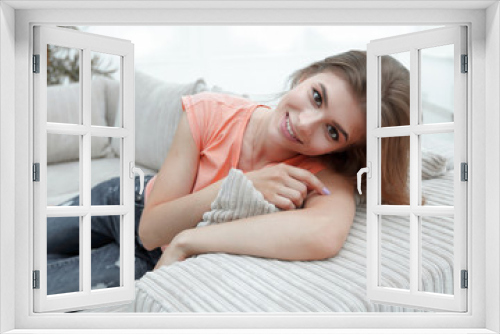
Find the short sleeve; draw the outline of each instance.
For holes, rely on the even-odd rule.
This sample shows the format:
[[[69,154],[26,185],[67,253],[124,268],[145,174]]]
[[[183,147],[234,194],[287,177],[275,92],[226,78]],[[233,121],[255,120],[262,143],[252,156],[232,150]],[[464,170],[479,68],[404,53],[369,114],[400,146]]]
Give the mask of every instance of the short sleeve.
[[[298,167],[305,169],[310,171],[311,173],[316,174],[323,170],[327,168],[327,167],[320,159],[309,157],[299,164]]]
[[[200,152],[204,150],[213,138],[215,133],[219,127],[221,122],[221,113],[216,111],[220,106],[220,102],[215,99],[212,93],[208,92],[204,92],[194,95],[184,96],[181,98],[183,110],[186,112],[189,124],[193,138]]]
[[[182,106],[183,109],[186,114],[191,131],[193,138],[198,149],[201,150],[201,140],[199,118],[194,111],[195,109],[191,96],[181,96]]]
[[[328,167],[324,164],[324,162],[319,158],[314,157],[310,157],[303,155],[298,155],[294,157],[283,162],[286,164],[310,171],[311,173],[316,174]]]

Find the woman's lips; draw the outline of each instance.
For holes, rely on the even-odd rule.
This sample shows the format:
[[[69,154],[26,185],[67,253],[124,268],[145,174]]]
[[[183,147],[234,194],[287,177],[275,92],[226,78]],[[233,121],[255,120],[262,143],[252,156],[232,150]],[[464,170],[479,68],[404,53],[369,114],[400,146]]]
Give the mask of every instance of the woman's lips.
[[[300,143],[302,142],[296,137],[289,119],[289,116],[288,111],[283,118],[281,124],[280,123],[280,128],[284,136],[289,140],[293,142]]]

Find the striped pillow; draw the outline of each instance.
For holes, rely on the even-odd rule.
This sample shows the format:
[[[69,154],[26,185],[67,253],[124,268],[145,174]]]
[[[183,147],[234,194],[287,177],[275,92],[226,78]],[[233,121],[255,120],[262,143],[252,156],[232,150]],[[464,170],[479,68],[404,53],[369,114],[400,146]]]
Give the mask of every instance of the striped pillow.
[[[441,176],[445,174],[447,170],[447,158],[442,155],[424,148],[422,148],[421,156],[422,162],[422,179],[425,180],[432,179]]]

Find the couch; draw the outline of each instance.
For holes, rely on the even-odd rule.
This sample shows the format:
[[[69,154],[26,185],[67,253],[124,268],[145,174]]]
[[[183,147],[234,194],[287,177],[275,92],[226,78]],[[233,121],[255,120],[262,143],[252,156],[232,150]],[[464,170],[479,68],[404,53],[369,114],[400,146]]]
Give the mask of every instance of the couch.
[[[203,254],[147,274],[136,283],[136,298],[132,304],[91,310],[95,312],[375,312],[416,311],[400,307],[371,303],[366,295],[366,204],[358,202],[354,223],[344,247],[337,257],[320,261],[284,261],[229,254]],[[201,79],[185,84],[168,83],[136,72],[135,116],[136,120],[136,165],[149,175],[158,171],[169,148],[182,111],[179,97],[208,90],[206,83]],[[453,293],[453,219],[438,219],[425,223],[426,230],[422,237],[428,256],[423,260],[425,280],[422,284],[426,292]],[[78,143],[48,140],[49,179],[48,192],[48,205],[59,205],[78,193],[78,176]],[[433,151],[423,151],[423,193],[429,205],[454,205],[447,194],[454,188],[453,152],[446,144],[440,147],[436,144]],[[385,286],[404,288],[408,287],[408,222],[394,217],[386,219],[390,231],[382,242],[389,264],[386,271],[382,273]],[[117,111],[118,83],[110,79],[96,78],[92,86],[92,124],[112,127],[120,122]],[[92,142],[92,185],[119,175],[117,168],[119,141],[107,137]],[[64,87],[54,86],[48,88],[49,121],[70,122],[67,110],[73,108],[78,100],[78,86],[69,85]]]
[[[135,116],[136,122],[136,145],[135,149],[136,161],[136,166],[142,169],[145,174],[155,174],[159,169],[172,142],[173,134],[182,113],[180,96],[194,94],[208,89],[205,81],[201,79],[185,84],[167,83],[140,72],[136,72]],[[63,140],[57,135],[48,135],[47,144],[48,181],[47,183],[48,205],[58,205],[79,194],[79,143],[76,137]],[[107,126],[113,127],[120,122],[120,114],[117,115],[119,91],[119,81],[101,77],[96,77],[92,83],[92,117],[92,125]],[[120,174],[119,163],[120,142],[116,139],[96,137],[92,139],[91,151],[92,159],[91,178],[92,186],[116,176]],[[52,122],[77,123],[78,98],[79,84],[70,84],[59,86],[50,86],[47,91],[48,121]]]

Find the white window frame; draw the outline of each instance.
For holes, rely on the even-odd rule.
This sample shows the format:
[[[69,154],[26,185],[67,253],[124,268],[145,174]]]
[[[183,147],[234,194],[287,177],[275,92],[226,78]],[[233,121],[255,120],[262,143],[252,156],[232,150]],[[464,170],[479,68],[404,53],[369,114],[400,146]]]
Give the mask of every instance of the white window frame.
[[[265,2],[247,1],[242,4],[221,3],[214,1],[180,3],[176,1],[152,4],[165,8],[140,11],[132,9],[106,10],[102,8],[116,6],[116,2],[90,1],[76,3],[43,1],[29,2],[5,1],[0,4],[0,67],[2,71],[0,108],[0,178],[2,185],[0,192],[0,236],[1,240],[0,257],[1,281],[0,324],[2,333],[15,329],[19,333],[41,333],[38,328],[64,329],[60,332],[69,333],[71,328],[100,328],[94,332],[104,333],[103,329],[150,329],[171,328],[173,333],[175,328],[199,328],[189,333],[201,332],[209,328],[227,328],[211,332],[226,333],[249,332],[230,328],[269,328],[268,333],[276,332],[285,326],[302,329],[288,332],[301,333],[306,327],[308,333],[336,333],[335,328],[359,328],[350,333],[437,333],[491,333],[500,331],[500,289],[498,283],[500,275],[499,250],[500,229],[497,223],[500,219],[500,176],[498,172],[500,138],[498,129],[500,100],[497,95],[499,90],[500,14],[497,1],[415,2],[404,9],[389,9],[396,4],[382,1],[370,1],[368,9],[366,2],[335,1],[329,3],[300,1],[290,3],[278,1]],[[330,314],[228,314],[188,315],[182,314],[110,315],[72,314],[33,314],[32,309],[31,271],[32,264],[27,261],[32,243],[32,225],[33,213],[25,208],[33,207],[30,198],[32,187],[29,177],[31,171],[32,107],[29,103],[32,92],[32,84],[29,73],[31,60],[32,26],[36,24],[62,24],[81,25],[104,24],[152,24],[160,24],[334,24],[466,24],[469,28],[469,53],[471,57],[469,83],[469,137],[468,147],[471,154],[469,169],[470,182],[469,201],[469,251],[470,287],[468,291],[469,311],[464,314]],[[151,6],[150,2],[119,2],[124,5]],[[70,6],[61,10],[41,10],[45,8],[57,9],[62,6]],[[397,328],[417,328],[418,330],[402,330]],[[396,6],[406,6],[401,1]]]
[[[467,131],[466,127],[467,103],[467,73],[461,73],[461,55],[467,55],[466,27],[457,25],[445,27],[371,41],[368,46],[367,60],[367,163],[370,169],[367,181],[367,297],[373,302],[421,308],[425,310],[444,310],[462,312],[466,310],[467,289],[461,288],[461,270],[467,270],[466,230],[467,226],[467,194],[468,182],[461,181],[460,163],[467,163]],[[445,123],[422,124],[421,88],[421,60],[419,51],[443,45],[452,45],[454,60],[453,70],[454,96],[454,122]],[[453,294],[435,294],[422,291],[419,285],[422,281],[420,240],[422,236],[419,226],[419,221],[423,216],[438,217],[452,217],[454,234],[453,247]],[[422,198],[421,171],[421,134],[453,133],[454,147],[453,206],[420,206]],[[382,127],[380,99],[381,83],[381,56],[408,52],[410,59],[410,123],[406,126]],[[380,285],[380,274],[383,264],[381,260],[381,220],[386,214],[409,218],[408,234],[409,266],[408,276],[410,285],[408,290],[384,287]],[[406,136],[410,143],[410,205],[382,205],[381,190],[381,140],[394,136]]]
[[[33,223],[34,239],[34,268],[39,274],[39,286],[34,291],[34,311],[39,312],[80,310],[92,307],[120,303],[133,300],[135,295],[134,246],[135,215],[134,182],[135,142],[134,81],[134,45],[129,41],[50,26],[35,26],[34,31],[34,53],[39,55],[39,73],[33,74],[34,92],[34,145],[33,150],[35,163],[39,163],[39,180],[33,184],[34,204],[34,219]],[[47,217],[70,217],[79,217],[80,223],[80,262],[79,278],[80,288],[78,292],[47,295]],[[80,93],[79,114],[80,122],[76,124],[57,123],[47,122],[47,45],[55,45],[77,50],[80,54]],[[47,206],[47,134],[59,134],[79,136],[79,164],[80,206]],[[119,113],[123,122],[119,128],[96,126],[91,125],[91,55],[92,51],[120,56],[120,76]],[[91,284],[92,271],[91,264],[91,216],[119,215],[120,219],[120,286],[113,288],[92,291]],[[91,205],[91,140],[97,136],[118,138],[120,142],[120,178],[121,200],[120,205],[109,206],[101,205]]]

